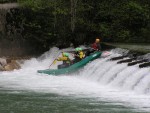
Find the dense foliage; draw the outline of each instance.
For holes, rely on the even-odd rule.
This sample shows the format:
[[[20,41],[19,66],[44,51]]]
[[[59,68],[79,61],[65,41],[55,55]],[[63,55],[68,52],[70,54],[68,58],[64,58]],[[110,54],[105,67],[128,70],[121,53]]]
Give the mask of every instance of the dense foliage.
[[[34,39],[40,43],[47,48],[51,44],[68,45],[72,41],[75,45],[91,42],[97,37],[101,37],[102,41],[121,42],[136,42],[145,43],[150,42],[150,2],[147,0],[89,0],[72,0],[68,1],[62,0],[18,0],[18,2],[22,4],[25,8],[24,7],[23,13],[25,33],[25,37]]]

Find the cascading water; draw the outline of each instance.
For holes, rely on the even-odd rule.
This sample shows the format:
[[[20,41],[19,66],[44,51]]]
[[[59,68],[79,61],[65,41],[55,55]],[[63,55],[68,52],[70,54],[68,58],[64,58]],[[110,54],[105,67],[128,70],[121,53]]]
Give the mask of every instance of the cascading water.
[[[150,111],[150,76],[149,71],[150,73],[150,68],[145,68],[139,69],[138,64],[134,66],[128,67],[126,63],[122,64],[117,64],[117,61],[110,61],[109,59],[116,56],[120,56],[120,54],[116,53],[117,50],[110,51],[111,55],[105,58],[100,58],[93,61],[88,64],[83,68],[77,72],[70,75],[55,76],[37,73],[37,70],[45,69],[49,67],[50,63],[59,55],[60,51],[56,48],[52,48],[52,49],[44,54],[38,58],[34,58],[27,60],[21,65],[22,69],[11,72],[0,72],[0,84],[1,90],[5,89],[10,90],[15,92],[20,90],[23,91],[27,91],[43,93],[52,93],[61,95],[70,96],[69,95],[77,97],[94,98],[101,99],[113,102],[120,102],[125,106],[134,107],[138,109],[146,111]],[[52,68],[56,68],[56,65],[52,65],[51,69]]]

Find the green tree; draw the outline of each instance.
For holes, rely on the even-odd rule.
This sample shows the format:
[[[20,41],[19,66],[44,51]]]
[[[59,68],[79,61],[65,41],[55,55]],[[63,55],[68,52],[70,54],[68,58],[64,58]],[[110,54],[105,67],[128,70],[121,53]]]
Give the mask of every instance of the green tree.
[[[77,45],[86,42],[92,42],[97,36],[101,37],[103,41],[124,42],[140,42],[138,41],[144,42],[148,39],[150,20],[150,2],[146,1],[136,0],[106,0],[72,0],[68,1],[60,0],[18,0],[18,2],[22,4],[24,8],[24,17],[25,37],[35,40],[39,43],[41,43],[44,47],[48,48],[49,45],[54,44],[66,46],[71,42]]]

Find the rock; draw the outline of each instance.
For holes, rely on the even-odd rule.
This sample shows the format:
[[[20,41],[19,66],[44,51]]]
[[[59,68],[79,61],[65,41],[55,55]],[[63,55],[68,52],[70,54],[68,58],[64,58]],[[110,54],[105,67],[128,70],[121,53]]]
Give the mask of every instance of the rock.
[[[16,63],[18,62],[14,60],[10,60],[12,61],[9,63],[4,67],[6,71],[13,71],[15,69],[20,69],[21,68],[19,64],[20,63]]]
[[[0,64],[3,68],[7,63],[6,59],[2,58],[0,58]]]
[[[0,58],[0,71],[5,71],[4,65],[5,67],[7,64],[6,59],[2,58]]]
[[[0,65],[0,71],[5,71],[5,68],[4,67]]]
[[[21,68],[19,64],[16,60],[12,60],[8,58],[9,59],[0,58],[0,71],[13,71],[15,69],[20,69]]]

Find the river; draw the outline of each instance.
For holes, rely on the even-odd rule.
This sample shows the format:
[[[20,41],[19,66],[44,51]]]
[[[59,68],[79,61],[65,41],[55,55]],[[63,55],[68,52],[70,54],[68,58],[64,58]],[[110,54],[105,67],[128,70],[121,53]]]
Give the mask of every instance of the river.
[[[27,60],[21,64],[22,69],[11,72],[0,72],[0,113],[143,113],[150,112],[150,90],[149,92],[150,84],[150,68],[144,68],[140,69],[137,65],[130,67],[127,66],[127,64],[117,64],[117,61],[110,61],[109,59],[116,56],[119,56],[117,50],[111,50],[111,55],[105,58],[100,58],[93,61],[88,64],[82,69],[75,73],[68,75],[55,76],[37,73],[37,70],[46,69],[50,64],[56,56],[56,54],[59,50],[56,48],[52,48],[51,50],[45,53],[38,58],[34,58]],[[50,68],[56,68],[56,65],[54,65]]]

